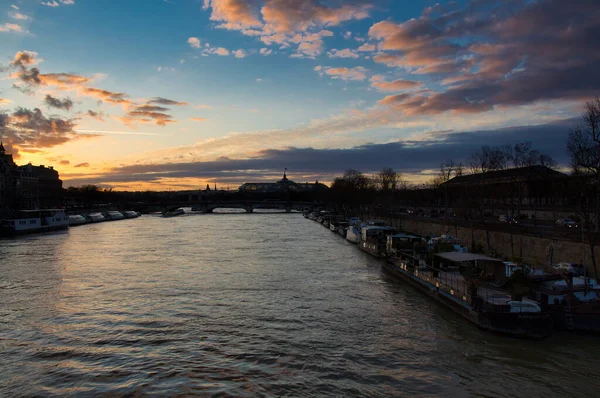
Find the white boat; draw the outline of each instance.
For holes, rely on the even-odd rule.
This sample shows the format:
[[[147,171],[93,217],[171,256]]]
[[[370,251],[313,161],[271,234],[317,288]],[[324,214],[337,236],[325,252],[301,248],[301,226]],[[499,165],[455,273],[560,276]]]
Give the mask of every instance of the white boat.
[[[345,234],[346,239],[352,243],[358,244],[361,239],[361,220],[356,217],[351,217],[348,221],[349,225],[346,229]]]
[[[90,222],[102,222],[106,220],[103,214],[98,212],[94,213],[90,213],[87,217]]]
[[[86,224],[89,222],[84,216],[80,215],[69,215],[69,226],[74,226]]]
[[[118,220],[124,219],[125,217],[121,212],[115,211],[107,211],[106,214],[105,218],[109,221]]]
[[[350,225],[346,230],[346,239],[352,243],[358,244],[360,242],[361,238],[361,227],[358,225]]]
[[[64,210],[60,209],[50,209],[46,210],[26,210],[17,212],[16,217],[0,221],[0,234],[7,235],[17,235],[50,231],[68,229],[69,225],[69,219]]]
[[[134,211],[125,211],[122,213],[125,217],[126,218],[135,218],[139,217],[139,213],[138,213]]]

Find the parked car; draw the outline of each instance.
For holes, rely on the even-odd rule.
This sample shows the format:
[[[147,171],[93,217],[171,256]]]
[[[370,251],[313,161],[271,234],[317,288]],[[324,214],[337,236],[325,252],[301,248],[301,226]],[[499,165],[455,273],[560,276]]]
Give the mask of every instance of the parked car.
[[[510,216],[506,215],[500,215],[499,218],[499,222],[510,223],[518,223],[518,221]]]
[[[578,226],[578,224],[574,221],[568,218],[564,218],[566,219],[558,219],[556,222],[556,224],[563,227],[572,228],[577,228]]]

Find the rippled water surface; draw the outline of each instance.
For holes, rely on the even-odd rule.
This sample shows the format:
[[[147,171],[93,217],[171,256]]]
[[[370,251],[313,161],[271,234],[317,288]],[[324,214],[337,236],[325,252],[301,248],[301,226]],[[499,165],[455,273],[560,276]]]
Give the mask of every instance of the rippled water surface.
[[[600,343],[598,337],[560,334],[540,342],[504,338],[481,331],[411,288],[381,272],[381,263],[318,224],[297,214],[212,214],[163,218],[152,216],[73,228],[67,232],[0,240],[0,396],[126,395],[315,396],[387,396],[410,395],[449,396],[597,396],[600,383],[597,378]]]

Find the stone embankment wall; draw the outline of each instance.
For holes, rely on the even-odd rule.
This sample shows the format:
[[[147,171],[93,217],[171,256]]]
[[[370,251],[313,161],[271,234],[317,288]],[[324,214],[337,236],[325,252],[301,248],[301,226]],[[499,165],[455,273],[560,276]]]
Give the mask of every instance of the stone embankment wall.
[[[461,226],[449,224],[442,221],[437,222],[432,219],[424,220],[395,219],[390,220],[393,226],[408,232],[424,236],[439,236],[443,234],[448,234],[457,238],[471,249],[474,240],[476,245],[481,245],[487,253],[493,251],[501,254],[509,259],[520,259],[525,263],[538,266],[545,266],[559,262],[584,263],[589,267],[590,274],[593,274],[589,245],[582,245],[581,241],[566,240],[555,237],[542,237],[511,233],[502,231],[485,230],[481,228]],[[596,259],[600,259],[600,248],[595,249]]]

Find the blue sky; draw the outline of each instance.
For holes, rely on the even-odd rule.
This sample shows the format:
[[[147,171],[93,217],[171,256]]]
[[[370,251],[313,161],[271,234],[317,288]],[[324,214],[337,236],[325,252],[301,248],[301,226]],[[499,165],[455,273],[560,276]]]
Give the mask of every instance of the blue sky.
[[[20,163],[55,163],[67,185],[92,182],[121,189],[187,188],[217,182],[236,184],[251,179],[270,179],[286,166],[296,180],[329,180],[354,165],[346,163],[320,170],[318,165],[281,164],[276,167],[268,158],[274,151],[307,148],[318,150],[350,149],[369,144],[429,145],[429,141],[445,140],[442,132],[496,131],[508,127],[549,125],[577,117],[583,103],[600,91],[596,56],[590,37],[599,32],[600,18],[593,1],[579,0],[567,3],[552,0],[495,2],[482,0],[436,4],[432,1],[221,0],[117,1],[52,0],[47,2],[22,0],[0,4],[0,61],[5,72],[0,84],[0,109],[5,113],[3,139]],[[387,166],[397,167],[410,180],[424,179],[440,164],[420,165],[420,172],[387,155],[368,164],[360,163],[367,174]],[[123,167],[177,163],[187,178],[176,178],[165,172],[116,180]],[[253,169],[204,173],[202,167],[225,158],[232,160],[253,159]],[[564,161],[564,145],[557,143],[553,156]],[[42,112],[37,114],[18,112],[19,107]],[[454,155],[462,162],[469,154],[458,152]],[[33,69],[39,71],[40,79],[29,78]]]

